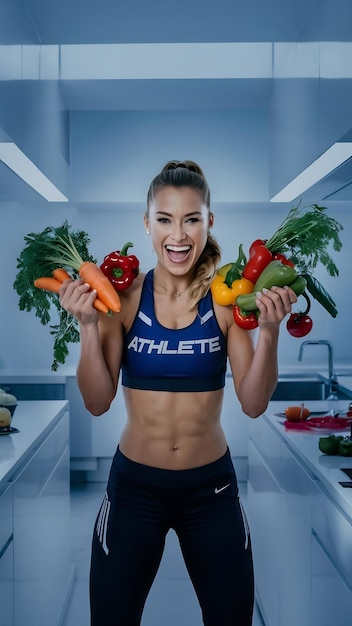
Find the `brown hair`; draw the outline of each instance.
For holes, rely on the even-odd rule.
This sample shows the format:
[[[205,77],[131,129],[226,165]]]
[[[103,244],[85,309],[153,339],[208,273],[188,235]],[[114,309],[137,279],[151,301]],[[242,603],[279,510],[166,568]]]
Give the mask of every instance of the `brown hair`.
[[[201,193],[204,204],[210,212],[210,190],[206,179],[202,170],[198,164],[193,161],[187,160],[185,161],[170,161],[166,163],[159,174],[155,176],[150,185],[147,196],[147,213],[154,198],[155,192],[167,186],[180,187],[190,187],[194,189],[198,189]],[[191,289],[190,294],[192,301],[196,304],[207,292],[214,277],[221,258],[221,253],[219,245],[213,235],[209,232],[206,244],[198,260],[196,267],[196,276]]]

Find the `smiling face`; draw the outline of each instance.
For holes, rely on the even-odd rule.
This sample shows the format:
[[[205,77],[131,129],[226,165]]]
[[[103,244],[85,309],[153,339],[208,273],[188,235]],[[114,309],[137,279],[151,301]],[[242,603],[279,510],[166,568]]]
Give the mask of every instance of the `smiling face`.
[[[203,202],[201,191],[186,186],[182,187],[167,186],[161,189],[157,190],[145,216],[145,224],[151,235],[154,249],[157,255],[159,264],[174,275],[184,275],[192,270],[199,258],[206,244],[209,229],[213,223],[213,216]]]

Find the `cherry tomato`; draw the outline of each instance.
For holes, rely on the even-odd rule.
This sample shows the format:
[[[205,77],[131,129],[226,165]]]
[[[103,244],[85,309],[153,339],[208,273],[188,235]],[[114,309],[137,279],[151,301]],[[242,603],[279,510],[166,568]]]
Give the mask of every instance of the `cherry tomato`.
[[[291,314],[287,322],[286,327],[289,333],[294,337],[298,337],[298,338],[302,337],[306,335],[312,330],[313,322],[310,316],[300,313],[291,313]]]
[[[283,265],[289,265],[290,267],[294,267],[294,263],[291,260],[286,258],[285,255],[284,255],[280,253],[274,253],[273,256],[273,260],[280,260]]]

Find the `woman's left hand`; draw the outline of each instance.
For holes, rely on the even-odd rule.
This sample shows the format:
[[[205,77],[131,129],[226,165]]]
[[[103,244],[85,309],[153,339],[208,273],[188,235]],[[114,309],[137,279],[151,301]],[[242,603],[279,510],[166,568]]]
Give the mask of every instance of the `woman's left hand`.
[[[289,287],[278,287],[274,286],[269,289],[264,289],[261,293],[257,295],[256,303],[260,312],[260,315],[258,321],[260,328],[268,328],[279,325],[284,318],[291,312],[292,306],[297,300],[297,297],[294,291]]]

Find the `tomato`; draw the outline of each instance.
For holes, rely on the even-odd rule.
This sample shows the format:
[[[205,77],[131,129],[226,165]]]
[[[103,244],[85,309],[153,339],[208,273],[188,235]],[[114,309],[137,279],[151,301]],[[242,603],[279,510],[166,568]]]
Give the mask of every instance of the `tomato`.
[[[237,325],[246,330],[252,330],[258,327],[258,321],[256,313],[252,312],[248,314],[244,311],[239,306],[235,305],[233,309],[233,316],[235,321]]]
[[[280,253],[274,253],[273,256],[273,260],[280,260],[283,265],[289,265],[290,267],[294,267],[294,263],[290,260],[285,257],[286,256]]]
[[[285,415],[287,420],[296,422],[305,420],[309,415],[310,411],[302,406],[290,406],[285,409]]]
[[[293,337],[297,337],[299,338],[305,336],[312,330],[313,322],[310,316],[300,313],[291,313],[291,314],[287,322],[286,327],[288,331]]]

